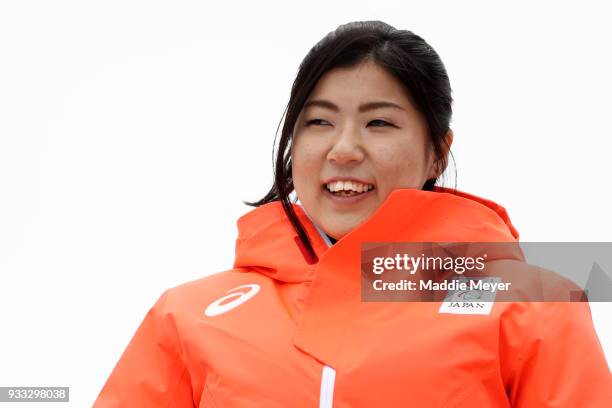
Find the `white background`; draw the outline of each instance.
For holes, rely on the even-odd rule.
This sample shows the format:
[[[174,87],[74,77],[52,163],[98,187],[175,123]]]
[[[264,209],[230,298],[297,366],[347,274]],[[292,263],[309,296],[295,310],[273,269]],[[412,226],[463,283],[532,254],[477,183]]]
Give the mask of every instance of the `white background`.
[[[564,1],[453,1],[441,2],[375,1],[276,3],[257,2],[63,1],[2,1],[0,15],[0,386],[71,386],[71,403],[53,406],[90,406],[142,318],[165,288],[232,267],[237,218],[250,209],[240,201],[259,199],[270,187],[272,142],[299,64],[312,45],[337,26],[348,21],[378,19],[421,35],[438,51],[447,67],[454,93],[454,146],[459,189],[492,199],[505,207],[524,241],[612,241],[610,210],[610,115],[612,35],[610,2]],[[593,319],[609,361],[612,357],[612,304],[592,304]]]

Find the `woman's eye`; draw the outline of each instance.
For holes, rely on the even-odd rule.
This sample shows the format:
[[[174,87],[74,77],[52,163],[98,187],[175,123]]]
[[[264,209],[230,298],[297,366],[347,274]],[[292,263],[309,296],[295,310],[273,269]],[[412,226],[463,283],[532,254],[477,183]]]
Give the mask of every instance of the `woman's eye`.
[[[383,127],[394,126],[394,125],[386,121],[379,119],[375,120],[371,120],[367,125],[374,124],[374,127]],[[305,122],[305,126],[316,125],[325,125],[330,123],[325,120],[321,119],[313,119]]]
[[[314,119],[306,121],[305,125],[307,126],[312,125],[318,125],[320,121],[321,122],[326,122],[325,120],[321,119]]]
[[[377,125],[374,127],[382,127],[389,126],[393,126],[393,125],[383,120],[377,119],[378,120],[373,120],[369,122],[369,124],[374,123],[378,123],[381,125]]]

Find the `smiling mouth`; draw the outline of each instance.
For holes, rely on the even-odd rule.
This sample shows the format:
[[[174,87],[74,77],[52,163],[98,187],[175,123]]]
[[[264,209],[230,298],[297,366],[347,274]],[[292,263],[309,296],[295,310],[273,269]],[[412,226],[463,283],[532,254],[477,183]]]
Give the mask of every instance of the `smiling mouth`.
[[[351,181],[335,181],[325,184],[323,187],[330,193],[335,196],[340,197],[351,197],[361,195],[369,192],[375,189],[375,185],[362,183]]]

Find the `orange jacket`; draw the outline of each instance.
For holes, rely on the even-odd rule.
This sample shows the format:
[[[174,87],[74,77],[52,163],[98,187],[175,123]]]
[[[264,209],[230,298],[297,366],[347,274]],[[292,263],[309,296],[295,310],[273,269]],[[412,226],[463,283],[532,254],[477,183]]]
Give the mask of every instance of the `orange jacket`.
[[[166,290],[144,318],[94,403],[94,408],[119,407],[415,407],[471,408],[476,407],[612,407],[612,377],[594,329],[588,303],[495,302],[489,314],[479,315],[440,313],[440,302],[360,302],[359,256],[361,242],[467,242],[518,241],[518,234],[502,207],[488,200],[460,192],[455,195],[440,187],[434,192],[409,189],[396,189],[370,218],[332,246],[297,204],[296,211],[311,237],[319,261],[309,264],[296,240],[296,236],[278,201],[256,208],[239,219],[234,268]]]

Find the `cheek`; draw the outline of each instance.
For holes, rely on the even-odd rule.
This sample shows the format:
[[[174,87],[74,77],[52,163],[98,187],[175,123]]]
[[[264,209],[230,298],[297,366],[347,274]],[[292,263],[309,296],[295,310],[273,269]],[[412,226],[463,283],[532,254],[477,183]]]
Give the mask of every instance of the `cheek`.
[[[378,177],[383,177],[378,180],[382,186],[388,189],[400,187],[417,187],[421,181],[426,167],[426,156],[423,148],[416,147],[412,144],[402,143],[397,143],[392,146],[388,144],[377,149],[375,164]]]
[[[306,142],[302,142],[300,141],[295,144],[292,150],[292,171],[294,183],[296,190],[302,190],[310,188],[309,183],[310,182],[318,180],[320,171],[320,156],[314,146]]]

